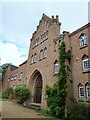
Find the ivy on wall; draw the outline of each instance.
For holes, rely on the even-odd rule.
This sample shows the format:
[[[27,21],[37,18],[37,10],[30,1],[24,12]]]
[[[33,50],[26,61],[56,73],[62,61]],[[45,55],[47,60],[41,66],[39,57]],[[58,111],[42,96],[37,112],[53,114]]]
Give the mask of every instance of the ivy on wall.
[[[55,116],[60,118],[64,118],[65,114],[66,99],[67,89],[66,75],[66,71],[65,69],[66,67],[65,62],[66,58],[69,62],[71,58],[71,53],[70,49],[67,53],[65,50],[66,46],[65,47],[65,42],[63,41],[60,46],[59,49],[59,59],[60,67],[58,75],[58,81],[53,85],[55,86],[51,87],[47,85],[46,88],[46,93],[48,97],[47,98],[47,104],[50,109],[51,114]]]

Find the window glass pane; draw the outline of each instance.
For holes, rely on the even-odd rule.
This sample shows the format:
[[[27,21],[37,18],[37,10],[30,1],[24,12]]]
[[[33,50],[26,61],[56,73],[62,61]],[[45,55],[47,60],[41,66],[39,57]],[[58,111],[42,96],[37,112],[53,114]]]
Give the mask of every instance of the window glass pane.
[[[44,49],[44,59],[47,55],[47,49]]]
[[[80,96],[84,96],[84,92],[82,86],[80,89]]]
[[[21,81],[22,77],[22,73],[20,73],[20,78],[19,78]]]
[[[84,70],[90,68],[89,60],[87,59],[88,60],[83,60],[83,68]]]
[[[35,62],[34,61],[33,59],[34,59],[33,55],[31,58],[31,63]]]
[[[90,97],[90,86],[85,87],[87,88],[87,97]]]
[[[40,59],[42,59],[43,55],[43,51],[41,49],[40,54]]]
[[[59,69],[59,65],[57,64],[55,64],[55,73],[58,73]]]
[[[87,36],[83,34],[80,38],[80,47],[86,46],[87,44]]]

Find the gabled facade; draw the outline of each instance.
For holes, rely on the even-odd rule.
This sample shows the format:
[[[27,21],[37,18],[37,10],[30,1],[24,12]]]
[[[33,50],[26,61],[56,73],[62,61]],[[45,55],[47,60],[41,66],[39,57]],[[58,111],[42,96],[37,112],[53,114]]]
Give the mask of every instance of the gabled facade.
[[[62,41],[65,41],[66,46],[66,50],[67,52],[70,48],[72,52],[72,57],[70,63],[69,62],[71,71],[68,71],[67,81],[68,89],[67,87],[68,92],[67,96],[69,100],[72,95],[73,95],[77,101],[82,102],[90,102],[90,51],[89,53],[90,45],[90,23],[87,24],[83,26],[75,31],[71,33],[64,31],[61,35],[60,31],[61,23],[59,22],[59,18],[57,15],[54,19],[54,16],[51,18],[43,14],[38,26],[37,25],[36,31],[32,34],[32,38],[30,40],[30,47],[27,62],[24,62],[26,63],[20,65],[19,68],[18,68],[13,71],[9,70],[11,68],[8,68],[5,78],[6,83],[2,83],[4,84],[3,87],[7,82],[9,77],[16,79],[15,76],[17,75],[17,81],[9,80],[9,84],[11,87],[15,87],[13,86],[19,84],[24,84],[30,89],[32,97],[30,101],[28,101],[28,104],[32,103],[36,103],[40,105],[43,108],[47,107],[46,100],[46,96],[47,98],[45,91],[46,85],[50,85],[51,86],[55,84],[58,79],[57,72],[58,74],[59,68],[59,55],[58,50],[60,45]],[[23,78],[20,82],[20,74]]]

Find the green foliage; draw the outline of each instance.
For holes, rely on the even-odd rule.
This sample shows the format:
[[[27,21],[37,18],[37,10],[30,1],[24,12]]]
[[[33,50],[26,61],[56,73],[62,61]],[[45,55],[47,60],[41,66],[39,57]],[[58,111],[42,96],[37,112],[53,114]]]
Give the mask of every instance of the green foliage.
[[[51,116],[50,110],[48,109],[42,109],[38,111],[41,115],[47,116]]]
[[[77,118],[77,119],[82,118],[83,119],[90,118],[90,104],[83,103],[79,103],[76,101],[71,101],[69,107],[68,114],[68,118],[72,119]]]
[[[2,94],[2,98],[8,99],[10,94],[13,93],[13,89],[9,87],[9,88],[6,89]]]
[[[8,67],[9,64],[7,62],[5,65],[4,63],[1,67],[2,71],[2,81],[4,79],[6,71],[7,71]]]
[[[71,51],[72,50],[68,50],[66,53],[66,58],[69,62],[70,61],[72,56]]]
[[[30,91],[27,89],[29,88],[27,88],[23,85],[21,86],[16,86],[14,90],[14,93],[16,97],[17,101],[17,103],[22,104],[28,99],[30,95]]]
[[[47,104],[50,109],[50,111],[52,114],[53,115],[59,118],[63,118],[65,114],[65,107],[66,101],[65,103],[66,99],[66,93],[67,89],[66,80],[66,74],[65,65],[66,53],[65,48],[65,44],[63,41],[59,49],[59,53],[60,57],[59,56],[60,65],[60,69],[58,75],[58,80],[54,85],[53,87],[46,86],[46,93],[48,97],[47,98]]]

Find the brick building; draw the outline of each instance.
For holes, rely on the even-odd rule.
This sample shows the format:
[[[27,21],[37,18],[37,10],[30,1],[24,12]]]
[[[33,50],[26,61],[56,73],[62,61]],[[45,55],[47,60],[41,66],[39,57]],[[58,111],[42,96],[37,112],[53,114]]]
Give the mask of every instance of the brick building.
[[[22,83],[27,85],[27,86],[30,90],[33,97],[32,98],[30,102],[33,103],[38,103],[40,104],[42,108],[47,106],[46,103],[46,96],[45,89],[47,84],[50,85],[54,85],[54,84],[57,80],[58,79],[57,74],[59,70],[59,57],[58,48],[62,41],[65,41],[66,45],[66,50],[67,52],[70,48],[72,51],[72,57],[70,65],[71,71],[69,72],[69,76],[67,77],[68,91],[68,96],[72,95],[73,94],[77,101],[81,101],[90,102],[90,55],[89,49],[90,45],[90,23],[87,24],[78,29],[71,33],[64,31],[61,35],[60,31],[61,23],[60,24],[58,14],[54,19],[54,16],[51,18],[43,14],[38,26],[37,25],[36,31],[32,34],[32,38],[30,40],[30,47],[27,62],[24,62],[26,63],[20,65],[19,68],[16,69],[10,73],[11,79],[14,75],[14,80],[17,72],[18,77],[16,81],[9,80],[11,87],[21,82],[19,78],[21,73],[23,72],[23,78]],[[6,73],[6,77],[7,75],[8,73]],[[5,81],[7,81],[6,79],[5,77]],[[6,71],[8,72],[10,70]],[[8,76],[7,79],[9,78]]]
[[[7,71],[5,75],[5,77],[2,84],[2,91],[3,91],[8,87],[12,87],[12,88],[16,86],[16,85],[20,85],[24,84],[25,73],[25,69],[27,61],[25,61],[25,62],[19,65],[19,67],[15,66],[10,64],[8,67]]]

